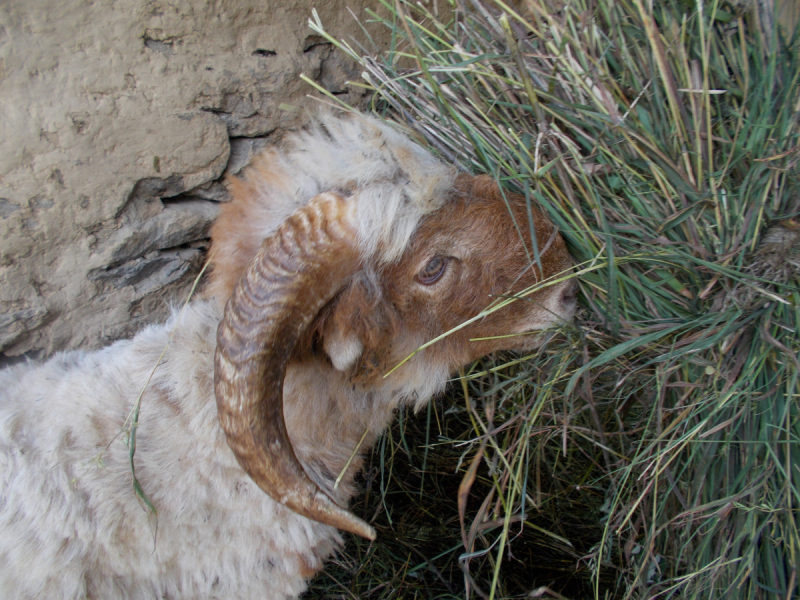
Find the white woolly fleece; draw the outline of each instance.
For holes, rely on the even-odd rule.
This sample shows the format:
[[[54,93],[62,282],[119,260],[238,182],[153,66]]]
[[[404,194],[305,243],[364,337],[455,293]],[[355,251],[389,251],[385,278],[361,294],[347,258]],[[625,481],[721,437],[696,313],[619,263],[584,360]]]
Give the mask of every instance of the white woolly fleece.
[[[131,340],[121,341],[97,352],[64,352],[41,364],[19,365],[0,371],[0,598],[21,600],[70,599],[238,599],[287,600],[305,591],[308,573],[318,570],[342,541],[336,529],[307,519],[277,503],[259,489],[237,463],[218,422],[213,383],[216,331],[221,315],[215,303],[196,301],[186,307],[179,323],[177,313],[166,324],[149,326]],[[289,365],[283,396],[302,400],[285,405],[287,423],[312,423],[313,439],[293,439],[294,448],[310,475],[326,458],[333,464],[343,464],[353,451],[349,441],[340,439],[344,424],[336,422],[337,405],[348,404],[357,410],[372,433],[368,444],[385,427],[398,403],[412,401],[420,405],[445,385],[448,373],[444,365],[428,364],[416,357],[404,377],[369,394],[354,390],[342,374],[319,363]],[[137,396],[144,387],[174,328],[171,344],[142,397],[135,461],[138,480],[158,511],[158,527],[134,492],[126,435]],[[344,506],[356,490],[351,481],[328,493]]]
[[[421,147],[377,119],[355,114],[343,118],[323,113],[305,130],[289,137],[281,153],[270,156],[272,171],[283,170],[297,186],[292,195],[278,199],[275,186],[258,191],[270,199],[271,221],[275,228],[292,212],[323,191],[357,192],[357,226],[362,254],[391,262],[397,259],[406,247],[420,219],[441,207],[453,185],[457,172],[455,168],[442,163]],[[265,230],[264,237],[273,232]]]
[[[132,409],[176,323],[175,316],[167,324],[148,327],[130,341],[122,341],[100,351],[63,353],[40,365],[19,365],[0,372],[0,598],[7,599],[231,599],[283,600],[298,596],[306,587],[304,572],[320,567],[342,540],[335,530],[295,514],[265,495],[238,465],[219,426],[213,389],[213,360],[219,314],[213,304],[197,302],[187,306],[168,351],[142,399],[135,460],[137,477],[158,511],[158,526],[135,495],[124,431]]]

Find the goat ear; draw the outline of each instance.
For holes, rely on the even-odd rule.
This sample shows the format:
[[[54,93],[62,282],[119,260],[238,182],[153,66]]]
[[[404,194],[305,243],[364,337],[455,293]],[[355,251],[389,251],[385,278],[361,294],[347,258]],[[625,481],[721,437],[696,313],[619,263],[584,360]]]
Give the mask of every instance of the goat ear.
[[[339,324],[334,321],[323,333],[324,339],[323,346],[334,367],[338,370],[343,372],[348,370],[355,365],[363,352],[364,346],[362,342],[355,332],[351,330],[343,331]]]
[[[382,318],[384,311],[380,310],[382,294],[378,276],[368,268],[353,275],[350,283],[339,295],[326,316],[320,329],[323,347],[335,368],[340,371],[351,371],[361,360],[366,348],[374,348],[379,344],[382,333],[388,330],[386,320]]]

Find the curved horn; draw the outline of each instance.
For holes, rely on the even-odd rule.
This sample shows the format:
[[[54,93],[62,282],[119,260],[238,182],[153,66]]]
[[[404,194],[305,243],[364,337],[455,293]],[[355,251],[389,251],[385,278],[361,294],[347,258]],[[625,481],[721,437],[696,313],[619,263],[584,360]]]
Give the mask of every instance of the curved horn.
[[[308,477],[296,456],[288,437],[283,414],[282,390],[288,359],[298,339],[319,311],[341,287],[343,281],[358,268],[359,260],[355,239],[354,204],[331,192],[316,197],[289,217],[274,234],[265,240],[234,291],[218,329],[215,362],[215,387],[219,421],[238,462],[259,487],[276,501],[304,517],[375,540],[375,532],[369,525],[338,505]]]

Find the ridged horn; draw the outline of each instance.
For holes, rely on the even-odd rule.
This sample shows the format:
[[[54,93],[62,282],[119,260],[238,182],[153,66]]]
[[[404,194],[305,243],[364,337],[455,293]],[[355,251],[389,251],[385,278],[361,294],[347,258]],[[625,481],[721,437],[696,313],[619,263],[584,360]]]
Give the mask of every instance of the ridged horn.
[[[354,220],[354,203],[332,193],[324,193],[317,196],[290,216],[275,233],[264,241],[236,287],[218,329],[215,362],[215,387],[219,421],[238,462],[258,486],[276,501],[304,517],[374,540],[376,532],[368,524],[339,506],[309,478],[297,458],[288,436],[284,419],[282,391],[288,359],[299,338],[312,320],[359,266]]]

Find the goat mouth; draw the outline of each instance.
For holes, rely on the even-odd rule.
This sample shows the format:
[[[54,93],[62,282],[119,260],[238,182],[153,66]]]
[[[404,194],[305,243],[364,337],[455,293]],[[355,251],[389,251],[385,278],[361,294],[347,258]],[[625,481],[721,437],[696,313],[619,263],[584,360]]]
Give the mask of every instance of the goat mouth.
[[[535,350],[542,346],[549,334],[554,332],[571,321],[574,316],[574,311],[565,315],[554,315],[550,321],[544,324],[539,320],[535,326],[522,328],[519,332],[513,335],[510,339],[517,343],[511,349],[525,352]]]
[[[574,316],[574,311],[563,314],[553,313],[548,315],[548,318],[544,319],[539,316],[530,320],[534,323],[527,323],[520,328],[514,335],[528,337],[535,337],[542,334],[547,331],[554,330],[570,322]]]
[[[546,329],[537,328],[529,329],[531,328],[500,336],[471,338],[469,342],[486,344],[481,350],[480,357],[492,352],[503,351],[525,352],[537,349],[542,345]]]
[[[537,329],[533,330],[529,330],[514,337],[519,342],[511,349],[521,352],[528,352],[539,349],[544,343],[546,336],[546,329]]]

